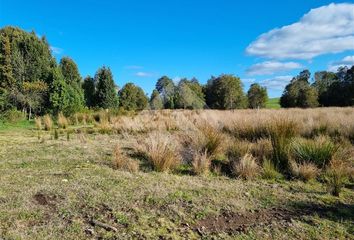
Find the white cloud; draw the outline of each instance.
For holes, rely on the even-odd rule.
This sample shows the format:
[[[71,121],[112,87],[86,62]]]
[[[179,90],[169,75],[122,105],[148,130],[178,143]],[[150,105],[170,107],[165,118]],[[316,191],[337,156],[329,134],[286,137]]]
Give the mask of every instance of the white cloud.
[[[52,54],[57,54],[58,55],[62,54],[63,50],[63,49],[58,47],[50,46],[50,50],[54,53]]]
[[[311,59],[322,54],[342,52],[348,50],[354,50],[354,4],[347,3],[337,4],[332,4],[313,9],[302,17],[298,22],[280,28],[276,28],[259,36],[257,40],[253,42],[247,47],[246,52],[251,55],[279,59]]]
[[[150,77],[154,76],[154,74],[149,72],[139,72],[135,73],[135,76],[140,77]]]
[[[285,72],[291,70],[302,68],[301,64],[294,62],[284,62],[270,61],[266,61],[264,62],[255,64],[250,67],[245,72],[249,75],[271,75],[278,72]]]
[[[277,76],[273,78],[266,79],[259,82],[260,85],[267,87],[267,89],[278,90],[283,90],[288,83],[290,82],[293,77],[294,76],[285,75],[287,76]]]
[[[343,59],[339,61],[333,62],[329,65],[328,71],[336,72],[337,71],[339,67],[345,66],[350,67],[354,65],[354,55],[352,56],[347,56],[343,58]]]

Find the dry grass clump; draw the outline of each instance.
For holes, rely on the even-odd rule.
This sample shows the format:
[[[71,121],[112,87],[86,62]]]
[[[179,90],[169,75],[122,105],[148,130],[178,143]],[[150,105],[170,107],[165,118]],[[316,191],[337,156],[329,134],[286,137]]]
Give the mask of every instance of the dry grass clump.
[[[35,125],[37,130],[42,130],[42,119],[40,117],[36,117],[35,120]]]
[[[291,165],[291,169],[293,176],[294,176],[305,181],[306,182],[317,177],[320,171],[314,163],[308,162],[304,162],[300,163],[292,162]]]
[[[113,161],[114,168],[128,171],[133,173],[139,171],[139,165],[138,161],[131,159],[123,153],[122,152],[120,147],[118,146],[120,145],[116,145],[114,149],[113,156],[114,156]]]
[[[192,136],[192,145],[194,149],[199,151],[200,152],[206,152],[210,157],[214,157],[219,154],[222,150],[222,143],[223,143],[225,139],[221,132],[217,129],[209,124],[205,123],[203,123],[198,126],[197,127],[199,132],[195,135],[197,136]]]
[[[231,163],[231,169],[234,174],[239,177],[247,180],[250,179],[254,178],[259,175],[260,170],[259,166],[256,161],[256,160],[252,155],[247,153],[242,157],[238,160],[233,160],[229,163]]]
[[[66,117],[61,113],[59,113],[58,116],[58,121],[57,119],[58,127],[63,129],[67,129],[69,124],[68,125],[68,121]]]
[[[137,146],[139,154],[143,156],[151,165],[155,171],[162,172],[168,171],[174,169],[180,164],[181,160],[179,152],[178,143],[169,135],[163,135],[160,133],[152,133]]]
[[[339,149],[335,154],[329,164],[326,170],[324,175],[327,187],[328,192],[332,195],[338,197],[344,185],[348,180],[353,178],[353,167],[354,155],[352,150],[344,149]]]
[[[204,152],[197,152],[194,154],[192,163],[193,171],[196,175],[206,175],[209,173],[211,164],[211,159],[207,152],[206,151]]]
[[[51,115],[46,114],[43,118],[44,129],[47,131],[50,131],[51,130],[53,126],[53,122],[51,117],[49,116]]]

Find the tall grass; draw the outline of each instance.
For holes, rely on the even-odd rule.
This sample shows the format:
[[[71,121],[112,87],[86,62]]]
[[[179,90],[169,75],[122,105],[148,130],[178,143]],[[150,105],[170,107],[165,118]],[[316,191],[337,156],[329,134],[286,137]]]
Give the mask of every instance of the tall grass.
[[[139,163],[135,160],[127,158],[129,157],[123,153],[119,145],[116,145],[113,152],[113,164],[114,168],[124,170],[131,172],[138,172],[139,168]]]
[[[265,179],[278,179],[282,178],[282,175],[278,172],[273,163],[273,162],[267,159],[265,159],[263,160],[262,169],[262,177]]]
[[[207,152],[206,151],[204,152],[197,152],[194,154],[192,163],[193,171],[196,175],[206,175],[209,173],[211,164],[211,159]]]
[[[45,129],[46,131],[50,131],[51,130],[53,126],[53,122],[51,116],[47,114],[43,117],[44,130]]]
[[[42,130],[42,121],[41,117],[36,117],[35,120],[35,125],[37,130]]]
[[[163,135],[159,133],[153,133],[148,136],[144,141],[137,146],[139,153],[150,163],[154,170],[159,172],[163,172],[175,169],[179,165],[181,160],[180,156],[177,142],[169,135]]]
[[[313,140],[303,139],[296,139],[291,145],[290,153],[292,158],[298,163],[311,163],[315,164],[319,168],[323,168],[327,166],[331,160],[333,155],[334,155],[338,148],[331,140],[329,137],[321,136]]]
[[[288,118],[281,118],[273,120],[273,122],[269,123],[268,128],[273,150],[273,158],[272,158],[274,165],[278,170],[282,171],[287,174],[290,172],[290,167],[288,155],[289,145],[294,137],[298,134],[298,124],[292,120]]]
[[[312,179],[315,179],[319,173],[320,171],[315,164],[314,164],[310,162],[303,162],[299,163],[293,162],[291,164],[291,169],[293,176],[294,176],[305,181],[306,182]]]
[[[247,153],[242,157],[238,160],[233,160],[230,162],[232,171],[236,176],[247,180],[250,179],[254,178],[259,175],[260,171],[259,165],[257,164],[256,160],[252,155]]]
[[[64,113],[59,113],[58,115],[57,124],[58,122],[58,127],[63,129],[67,129],[69,124],[68,125],[68,121],[67,118],[62,114]]]

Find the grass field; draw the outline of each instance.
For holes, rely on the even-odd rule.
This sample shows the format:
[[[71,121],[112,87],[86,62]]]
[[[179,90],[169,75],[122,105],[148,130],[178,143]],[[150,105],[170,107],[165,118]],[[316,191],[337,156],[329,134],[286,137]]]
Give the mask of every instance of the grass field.
[[[268,100],[266,104],[266,108],[273,109],[280,109],[280,102],[279,104],[280,98],[271,98],[269,99]]]
[[[221,145],[228,145],[231,141],[244,141],[245,137],[237,134],[237,140],[230,133],[230,126],[241,126],[236,123],[258,124],[283,113],[301,122],[301,136],[304,136],[323,121],[333,128],[338,127],[338,133],[345,138],[347,131],[343,126],[351,127],[354,110],[349,109],[292,110],[281,112],[275,110],[220,112],[216,111],[194,112],[187,111],[154,113],[143,113],[133,117],[118,117],[98,123],[71,126],[67,129],[58,129],[56,135],[54,131],[36,130],[34,123],[9,124],[0,126],[0,238],[5,239],[268,239],[351,239],[354,233],[354,196],[351,181],[347,182],[338,198],[328,194],[326,185],[315,179],[305,182],[298,179],[289,179],[282,177],[267,180],[259,176],[250,180],[233,177],[216,168],[204,175],[195,175],[190,164],[184,162],[167,172],[158,172],[146,165],[141,155],[135,153],[135,149],[144,144],[148,136],[155,132],[172,136],[176,140],[188,136],[195,136],[192,127],[201,119],[207,120],[212,126],[219,129],[220,122],[229,127],[229,131],[222,132],[224,139]],[[140,171],[128,171],[116,169],[117,154],[114,149],[118,146],[130,161],[139,161]],[[218,161],[225,161],[225,151],[224,147],[215,157]],[[258,141],[254,142],[249,141],[253,148],[259,146]],[[353,149],[349,142],[346,148]]]

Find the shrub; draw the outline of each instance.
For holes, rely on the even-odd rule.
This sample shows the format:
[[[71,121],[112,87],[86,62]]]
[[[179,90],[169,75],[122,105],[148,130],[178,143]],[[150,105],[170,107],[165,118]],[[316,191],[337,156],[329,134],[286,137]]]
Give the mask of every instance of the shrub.
[[[168,171],[174,169],[180,162],[180,157],[177,144],[174,140],[170,135],[162,135],[158,133],[152,133],[140,144],[138,146],[138,151],[151,165],[155,171],[162,172]]]
[[[231,163],[231,168],[233,173],[237,176],[244,179],[251,179],[259,175],[259,167],[257,163],[256,164],[256,159],[250,154],[246,154],[241,158],[237,161],[238,160],[231,160],[230,165]]]
[[[211,160],[206,151],[202,153],[198,152],[197,152],[194,154],[192,164],[193,168],[193,172],[197,175],[205,175],[209,173],[211,164]]]
[[[292,158],[298,163],[311,163],[315,164],[319,168],[323,168],[328,165],[334,154],[338,149],[328,137],[321,136],[312,140],[298,139],[294,141],[291,145],[290,153]]]
[[[44,128],[46,131],[50,131],[51,130],[53,125],[52,118],[51,119],[50,114],[49,116],[48,114],[44,116],[43,119]]]
[[[35,120],[35,125],[37,130],[41,130],[42,128],[42,119],[40,117],[36,117]]]
[[[298,125],[294,121],[287,119],[277,119],[272,122],[268,127],[269,134],[271,139],[273,151],[273,163],[276,168],[284,173],[289,173],[290,168],[288,156],[288,148],[291,141],[293,137],[297,135]]]
[[[23,120],[25,120],[25,116],[23,112],[19,111],[16,109],[10,109],[1,114],[1,118],[6,122],[15,123],[19,122]]]
[[[263,164],[262,173],[262,177],[265,179],[278,179],[282,178],[282,177],[281,173],[278,172],[275,167],[272,161],[268,160],[269,159],[264,159]]]
[[[298,163],[294,162],[292,162],[291,165],[291,169],[294,176],[305,181],[306,182],[317,177],[319,170],[315,164],[307,162]]]
[[[66,129],[68,126],[68,121],[66,117],[61,113],[59,113],[58,116],[58,122],[57,120],[58,126],[59,128]]]
[[[137,161],[130,159],[124,154],[123,154],[119,145],[116,145],[116,147],[114,149],[113,157],[114,155],[113,162],[114,168],[119,169],[125,170],[131,172],[137,172],[139,169],[139,165]]]

